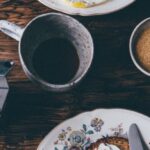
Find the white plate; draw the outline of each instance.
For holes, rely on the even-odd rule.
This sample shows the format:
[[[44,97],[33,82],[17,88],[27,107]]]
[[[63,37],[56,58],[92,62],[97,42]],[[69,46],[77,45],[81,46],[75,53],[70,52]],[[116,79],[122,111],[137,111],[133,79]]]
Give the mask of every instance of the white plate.
[[[68,145],[68,149],[70,146],[71,148],[71,143],[68,139],[72,133],[75,133],[80,134],[81,130],[83,130],[82,133],[84,132],[84,136],[86,136],[86,137],[83,144],[84,146],[86,142],[92,143],[105,136],[116,136],[123,137],[127,138],[129,127],[132,123],[136,123],[138,125],[141,132],[143,136],[143,138],[149,149],[150,147],[150,118],[139,113],[134,112],[132,111],[121,109],[100,109],[89,112],[83,113],[77,116],[62,123],[52,130],[45,138],[41,143],[38,148],[38,150],[69,150],[66,148],[67,149],[63,149]],[[93,123],[98,121],[98,124]],[[92,128],[91,124],[92,122],[93,126]],[[94,119],[98,118],[97,121]]]
[[[72,15],[90,16],[97,15],[102,15],[112,13],[122,9],[130,5],[131,4],[137,0],[110,0],[110,1],[105,3],[105,4],[100,5],[89,8],[75,8],[70,6],[63,2],[63,0],[38,0],[42,3],[50,8],[51,8],[58,11]]]

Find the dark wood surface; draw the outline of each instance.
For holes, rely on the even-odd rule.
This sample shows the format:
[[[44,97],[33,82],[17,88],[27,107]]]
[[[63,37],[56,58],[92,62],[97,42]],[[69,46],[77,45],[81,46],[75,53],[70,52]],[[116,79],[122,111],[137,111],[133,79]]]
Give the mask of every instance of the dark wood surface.
[[[150,78],[144,75],[137,70],[133,64],[130,58],[128,45],[131,32],[138,23],[145,18],[150,16],[150,4],[149,0],[139,0],[132,5],[125,9],[113,14],[103,16],[89,17],[83,17],[73,16],[83,23],[90,31],[93,37],[95,46],[95,55],[92,67],[85,80],[75,89],[69,92],[59,94],[46,92],[40,89],[29,81],[22,70],[18,57],[17,42],[0,32],[0,59],[11,59],[16,63],[8,78],[10,86],[10,91],[0,125],[0,150],[35,150],[42,139],[51,129],[64,120],[77,114],[86,111],[92,110],[98,108],[123,108],[130,109],[141,112],[149,116],[150,116]],[[19,25],[24,26],[34,17],[40,14],[53,11],[34,0],[30,0],[22,1],[24,0],[12,1],[12,2],[5,6],[0,6],[0,19],[5,19],[13,22]]]

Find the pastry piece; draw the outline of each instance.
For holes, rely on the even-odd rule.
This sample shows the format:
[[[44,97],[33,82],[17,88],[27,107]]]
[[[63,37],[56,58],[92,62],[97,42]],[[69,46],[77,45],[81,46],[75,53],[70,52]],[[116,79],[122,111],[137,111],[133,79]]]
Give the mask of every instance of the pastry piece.
[[[103,147],[106,147],[107,150],[107,148],[110,149],[108,148],[115,150],[130,150],[129,148],[129,144],[127,139],[120,137],[109,137],[100,139],[96,142],[91,144],[90,147],[87,148],[87,150],[101,150],[101,149],[103,150]]]

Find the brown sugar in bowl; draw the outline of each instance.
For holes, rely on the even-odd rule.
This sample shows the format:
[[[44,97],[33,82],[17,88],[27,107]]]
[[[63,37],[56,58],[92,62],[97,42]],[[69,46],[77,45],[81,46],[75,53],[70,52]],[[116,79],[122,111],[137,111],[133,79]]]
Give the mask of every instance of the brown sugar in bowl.
[[[137,57],[139,60],[139,61],[144,68],[146,70],[150,72],[150,28],[147,29],[146,28],[144,32],[143,32],[139,38],[138,42],[137,40],[136,51]]]
[[[135,66],[143,73],[148,76],[150,76],[150,18],[147,18],[141,22],[136,26],[131,35],[129,45],[129,50],[131,58]]]

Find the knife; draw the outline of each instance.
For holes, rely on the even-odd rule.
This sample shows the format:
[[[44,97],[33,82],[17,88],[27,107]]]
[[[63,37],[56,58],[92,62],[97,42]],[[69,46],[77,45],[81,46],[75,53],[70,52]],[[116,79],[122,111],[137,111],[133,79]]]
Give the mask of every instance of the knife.
[[[2,111],[6,100],[9,90],[9,86],[7,81],[6,76],[10,70],[11,70],[14,63],[11,61],[0,61],[0,114]]]
[[[129,142],[130,150],[144,150],[141,137],[139,131],[139,130],[136,124],[132,124],[129,129]]]

